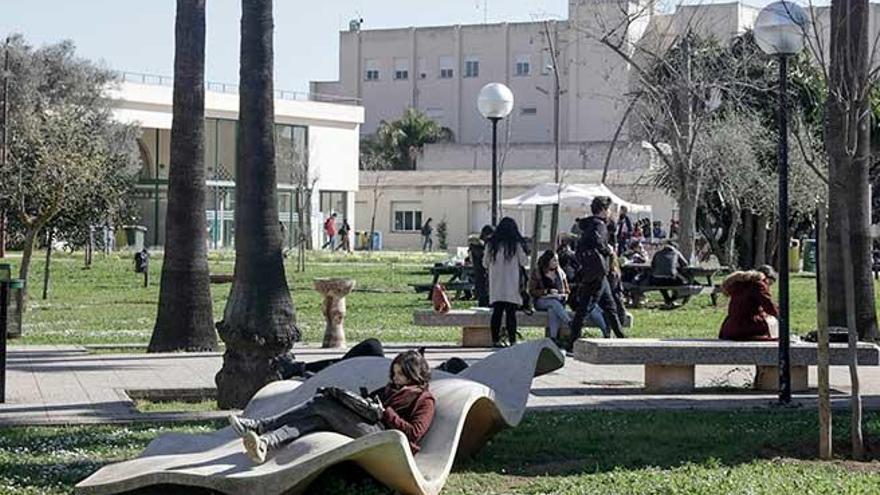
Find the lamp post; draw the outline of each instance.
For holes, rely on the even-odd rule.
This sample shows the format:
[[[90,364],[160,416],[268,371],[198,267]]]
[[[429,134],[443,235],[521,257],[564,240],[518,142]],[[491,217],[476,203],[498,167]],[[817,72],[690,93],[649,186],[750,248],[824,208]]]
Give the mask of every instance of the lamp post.
[[[492,200],[491,215],[493,227],[497,225],[498,217],[498,184],[497,161],[497,123],[509,114],[513,108],[514,100],[513,94],[508,87],[500,83],[489,83],[482,88],[477,99],[478,109],[483,116],[491,121],[492,125]]]
[[[778,131],[779,135],[778,152],[779,197],[778,202],[778,242],[779,316],[779,403],[788,404],[791,400],[790,351],[789,290],[789,263],[788,250],[789,242],[788,185],[787,72],[788,58],[800,52],[804,44],[804,35],[807,18],[805,11],[795,3],[788,1],[777,1],[764,7],[758,15],[754,29],[755,39],[760,48],[769,55],[778,57],[780,70],[779,83]]]

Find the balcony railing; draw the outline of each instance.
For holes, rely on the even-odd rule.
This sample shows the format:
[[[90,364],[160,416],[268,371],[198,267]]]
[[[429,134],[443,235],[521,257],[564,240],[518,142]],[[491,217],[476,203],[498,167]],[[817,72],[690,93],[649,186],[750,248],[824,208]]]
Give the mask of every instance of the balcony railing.
[[[304,92],[284,90],[274,90],[275,98],[280,100],[301,101],[309,101],[353,105],[361,105],[360,98]],[[173,87],[173,78],[168,76],[124,71],[119,74],[122,82],[169,87]],[[206,81],[205,91],[229,94],[238,94],[239,86],[235,84],[212,81]]]

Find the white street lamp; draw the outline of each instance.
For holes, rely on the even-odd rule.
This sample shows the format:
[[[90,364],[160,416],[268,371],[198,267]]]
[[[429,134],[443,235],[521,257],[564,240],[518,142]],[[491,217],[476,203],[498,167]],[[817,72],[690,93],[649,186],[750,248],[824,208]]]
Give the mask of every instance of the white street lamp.
[[[492,225],[496,227],[498,216],[497,151],[497,122],[511,113],[514,103],[514,95],[508,87],[500,83],[489,83],[482,88],[477,99],[477,107],[481,114],[492,122]]]
[[[778,215],[778,266],[779,288],[779,403],[788,404],[791,400],[790,352],[789,299],[789,259],[788,255],[789,239],[788,186],[787,72],[788,58],[800,52],[803,48],[808,18],[803,8],[790,1],[779,1],[770,4],[763,8],[757,18],[754,29],[755,39],[760,48],[769,55],[778,57],[780,70],[779,85],[778,130],[779,134],[778,153],[779,188]]]

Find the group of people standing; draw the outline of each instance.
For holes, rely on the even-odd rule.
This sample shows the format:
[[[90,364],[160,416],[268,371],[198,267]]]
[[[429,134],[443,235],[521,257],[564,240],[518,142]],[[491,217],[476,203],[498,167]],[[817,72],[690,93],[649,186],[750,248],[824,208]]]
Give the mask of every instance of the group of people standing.
[[[564,243],[559,252],[548,250],[541,254],[532,273],[527,275],[529,263],[529,249],[514,220],[508,217],[503,218],[496,228],[485,226],[479,236],[469,242],[470,259],[474,266],[474,283],[479,306],[492,306],[491,327],[493,345],[499,347],[504,345],[501,334],[502,324],[506,331],[507,344],[515,344],[518,339],[516,313],[520,308],[530,312],[532,307],[548,312],[550,337],[570,351],[573,342],[580,338],[585,321],[589,318],[601,331],[604,337],[614,336],[621,338],[625,336],[622,329],[625,315],[616,250],[616,238],[610,235],[608,226],[611,201],[609,197],[596,197],[591,204],[591,216],[579,220],[580,235],[572,250],[571,243]],[[570,339],[564,343],[561,339],[560,329],[565,325],[571,329]],[[565,307],[571,306],[575,311],[572,317]]]
[[[344,218],[341,225],[337,225],[338,218],[337,213],[333,212],[324,222],[323,229],[327,240],[321,249],[328,249],[332,251],[341,250],[348,252],[352,252],[351,233],[351,228],[346,218]]]

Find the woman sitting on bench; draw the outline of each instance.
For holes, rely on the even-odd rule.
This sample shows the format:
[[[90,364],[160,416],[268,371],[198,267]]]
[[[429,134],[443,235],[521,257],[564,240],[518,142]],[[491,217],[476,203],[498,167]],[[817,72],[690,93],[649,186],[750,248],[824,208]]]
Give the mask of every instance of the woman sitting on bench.
[[[336,388],[320,389],[315,397],[304,403],[293,407],[275,416],[253,419],[232,415],[228,418],[231,426],[241,436],[246,453],[255,463],[263,463],[271,452],[279,449],[307,434],[319,431],[332,431],[356,438],[387,429],[397,429],[406,436],[413,454],[418,453],[420,441],[430,427],[434,417],[435,400],[429,389],[430,370],[427,362],[419,352],[414,350],[401,353],[392,361],[389,372],[390,380],[386,386],[369,394],[367,398],[362,398],[345,390]]]
[[[754,271],[735,272],[727,277],[722,284],[722,290],[730,299],[727,316],[722,325],[719,336],[720,339],[741,341],[756,340],[775,340],[778,335],[778,310],[771,297],[770,287],[776,279],[776,272],[770,267],[765,265]]]
[[[565,303],[571,291],[568,282],[566,275],[559,265],[559,260],[556,253],[551,250],[547,250],[538,259],[536,268],[532,272],[529,279],[528,292],[534,302],[535,309],[548,312],[549,337],[555,342],[559,343],[559,330],[563,324],[567,325],[571,324],[571,319],[565,307]]]

